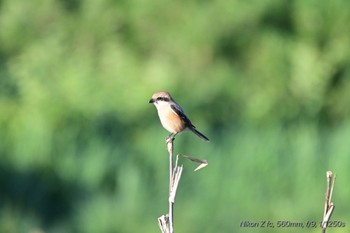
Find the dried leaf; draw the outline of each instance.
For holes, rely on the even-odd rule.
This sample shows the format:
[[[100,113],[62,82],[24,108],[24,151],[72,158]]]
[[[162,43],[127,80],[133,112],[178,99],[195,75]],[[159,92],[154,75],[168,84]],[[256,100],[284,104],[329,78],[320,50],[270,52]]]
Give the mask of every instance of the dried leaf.
[[[207,166],[208,164],[205,160],[205,163],[200,164],[194,171],[200,170],[201,169]]]
[[[194,171],[200,170],[201,169],[207,166],[208,164],[207,160],[200,159],[193,157],[182,154],[180,154],[180,155],[189,160],[193,162],[199,163],[200,164]]]

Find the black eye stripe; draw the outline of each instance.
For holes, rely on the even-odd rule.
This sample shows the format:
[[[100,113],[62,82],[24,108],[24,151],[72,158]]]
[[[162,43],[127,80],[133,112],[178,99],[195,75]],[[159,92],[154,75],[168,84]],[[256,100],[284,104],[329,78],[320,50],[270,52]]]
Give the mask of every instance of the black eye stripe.
[[[169,102],[169,98],[165,97],[157,97],[157,100],[166,101],[164,102]]]

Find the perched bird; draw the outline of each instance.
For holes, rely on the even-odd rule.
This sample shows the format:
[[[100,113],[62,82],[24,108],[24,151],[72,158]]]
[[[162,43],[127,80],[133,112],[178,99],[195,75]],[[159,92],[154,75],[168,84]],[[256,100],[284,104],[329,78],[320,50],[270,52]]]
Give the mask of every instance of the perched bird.
[[[155,93],[149,101],[149,103],[153,103],[156,106],[161,123],[164,128],[171,133],[166,140],[173,139],[178,134],[186,130],[190,130],[194,133],[199,137],[205,141],[209,141],[209,139],[201,133],[195,129],[195,127],[188,118],[185,114],[183,109],[176,103],[168,92],[163,91]]]

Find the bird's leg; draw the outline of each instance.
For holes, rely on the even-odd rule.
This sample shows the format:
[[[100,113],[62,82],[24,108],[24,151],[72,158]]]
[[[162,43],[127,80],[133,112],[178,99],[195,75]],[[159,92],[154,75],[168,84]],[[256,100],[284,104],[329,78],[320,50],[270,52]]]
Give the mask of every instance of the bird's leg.
[[[170,141],[174,141],[175,139],[175,135],[176,137],[177,133],[172,133],[166,138],[166,142],[169,143]]]

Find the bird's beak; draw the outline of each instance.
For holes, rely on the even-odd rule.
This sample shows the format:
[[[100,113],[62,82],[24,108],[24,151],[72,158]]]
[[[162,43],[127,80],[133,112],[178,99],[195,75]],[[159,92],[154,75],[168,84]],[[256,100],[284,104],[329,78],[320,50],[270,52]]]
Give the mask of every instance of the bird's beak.
[[[149,100],[149,103],[154,103],[155,101],[153,98]]]

